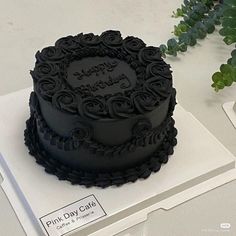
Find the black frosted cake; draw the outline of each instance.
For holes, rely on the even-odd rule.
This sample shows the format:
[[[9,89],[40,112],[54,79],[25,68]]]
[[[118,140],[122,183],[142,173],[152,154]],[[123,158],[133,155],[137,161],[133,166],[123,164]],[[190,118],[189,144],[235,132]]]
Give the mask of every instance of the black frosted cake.
[[[45,167],[46,172],[54,174],[61,180],[68,180],[73,184],[104,187],[123,184],[127,182],[133,182],[140,178],[147,178],[151,173],[159,170],[162,163],[167,163],[169,155],[173,154],[173,148],[177,142],[175,137],[177,133],[172,116],[175,105],[175,90],[172,86],[172,77],[170,67],[161,57],[159,48],[147,46],[141,39],[134,37],[127,37],[123,40],[119,31],[106,31],[99,36],[91,33],[65,37],[56,41],[55,46],[46,47],[41,52],[37,52],[35,68],[31,73],[33,79],[34,89],[30,97],[30,109],[31,113],[25,132],[25,142],[31,154],[36,158],[37,162]]]

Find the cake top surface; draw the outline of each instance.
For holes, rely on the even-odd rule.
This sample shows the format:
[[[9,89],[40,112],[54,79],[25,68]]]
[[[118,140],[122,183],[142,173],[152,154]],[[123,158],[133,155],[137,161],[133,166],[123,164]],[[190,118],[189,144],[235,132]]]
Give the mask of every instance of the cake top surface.
[[[90,119],[125,118],[139,114],[143,114],[152,111],[171,95],[172,87],[172,80],[171,71],[169,65],[165,63],[161,56],[159,48],[146,45],[141,39],[129,36],[123,39],[119,31],[110,31],[103,32],[100,36],[91,33],[87,34],[79,34],[75,36],[67,36],[56,41],[55,46],[47,47],[36,53],[36,60],[35,67],[31,74],[33,78],[36,92],[42,99],[52,103],[53,106],[64,112],[76,114]]]

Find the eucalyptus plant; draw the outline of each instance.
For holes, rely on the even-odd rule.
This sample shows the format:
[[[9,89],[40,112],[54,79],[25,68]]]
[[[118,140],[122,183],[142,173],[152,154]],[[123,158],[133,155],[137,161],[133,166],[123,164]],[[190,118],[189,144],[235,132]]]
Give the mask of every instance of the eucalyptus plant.
[[[212,1],[214,0],[184,0],[183,4],[173,13],[172,17],[181,17],[182,19],[179,24],[174,26],[174,30],[173,32],[176,37],[168,40],[166,44],[160,45],[162,56],[168,55],[177,56],[178,52],[183,52],[187,51],[188,47],[196,45],[197,40],[206,38],[205,37],[215,31],[215,26],[222,24],[222,27],[219,32],[224,38],[224,42],[228,45],[232,44],[236,42],[236,0]],[[232,57],[226,62],[228,63],[220,65],[220,71],[213,73],[212,78],[213,82],[212,87],[217,91],[218,91],[226,86],[231,86],[233,82],[236,82],[236,49],[234,49],[231,54]]]
[[[222,27],[219,31],[220,35],[224,36],[224,42],[228,45],[232,44],[236,42],[236,0],[225,0],[222,7],[223,11],[222,23]],[[233,82],[236,82],[236,49],[234,49],[231,53],[231,58],[229,58],[226,64],[222,64],[220,67],[220,71],[214,73],[212,77],[213,82],[212,87],[217,91],[224,88],[226,86],[231,86]]]

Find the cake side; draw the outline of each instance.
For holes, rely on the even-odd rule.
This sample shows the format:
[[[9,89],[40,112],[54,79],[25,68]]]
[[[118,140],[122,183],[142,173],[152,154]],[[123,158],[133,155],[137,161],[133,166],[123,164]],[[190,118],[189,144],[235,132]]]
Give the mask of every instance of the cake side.
[[[131,138],[120,144],[114,145],[108,145],[98,141],[94,137],[92,127],[84,124],[83,122],[80,123],[80,127],[68,137],[62,136],[58,134],[49,128],[42,115],[39,106],[36,94],[32,92],[30,102],[32,114],[35,118],[38,137],[40,142],[49,155],[59,160],[66,165],[75,168],[94,172],[123,170],[138,164],[140,164],[148,158],[156,150],[166,137],[168,132],[170,131],[174,124],[171,115],[173,111],[171,105],[167,116],[166,116],[164,121],[159,126],[153,127],[151,123],[148,119],[138,119],[131,131]],[[109,131],[105,130],[100,134],[100,136]],[[118,131],[112,135],[114,136],[119,134]],[[174,98],[171,102],[175,102]]]
[[[104,170],[100,169],[95,166],[96,170],[87,169],[80,166],[77,168],[73,167],[69,164],[65,164],[65,160],[71,159],[68,156],[68,150],[72,150],[72,152],[78,150],[77,154],[81,151],[81,147],[79,144],[78,139],[74,140],[67,140],[67,142],[63,143],[63,139],[51,132],[43,121],[38,115],[34,105],[33,96],[35,95],[31,94],[31,118],[26,122],[25,139],[25,143],[29,149],[29,153],[35,157],[37,163],[44,166],[45,170],[47,173],[56,175],[60,180],[67,180],[74,184],[84,185],[87,187],[96,186],[104,188],[113,185],[119,186],[128,182],[134,182],[140,178],[146,179],[152,172],[156,172],[160,170],[162,164],[168,162],[169,156],[173,154],[174,150],[173,148],[177,143],[176,136],[178,131],[174,127],[174,120],[171,118],[168,131],[163,129],[161,133],[157,133],[164,135],[162,142],[158,145],[154,151],[139,163],[134,164],[136,156],[133,156],[133,161],[130,167],[126,166],[121,169],[112,169]],[[101,149],[97,149],[97,152],[93,159],[85,158],[85,163],[93,163],[94,159],[96,163],[105,163],[103,162],[107,157],[108,167],[111,163],[123,162],[125,159],[115,153],[115,156],[105,155],[101,161],[99,153]],[[43,133],[43,140],[51,140],[50,145],[58,150],[62,149],[64,143],[64,147],[66,151],[62,150],[62,154],[64,152],[65,156],[62,156],[62,160],[59,158],[52,155],[46,150],[47,146],[40,141],[40,133]],[[82,148],[88,148],[86,141],[82,146]],[[160,139],[159,135],[152,137],[155,138]],[[95,151],[92,149],[87,149],[87,151]],[[76,155],[76,159],[82,156]],[[132,154],[132,149],[130,150]]]

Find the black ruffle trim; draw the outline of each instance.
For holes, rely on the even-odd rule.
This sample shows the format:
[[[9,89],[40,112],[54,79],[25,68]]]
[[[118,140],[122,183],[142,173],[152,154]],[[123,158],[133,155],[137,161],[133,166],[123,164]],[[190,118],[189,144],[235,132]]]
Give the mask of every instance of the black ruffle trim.
[[[44,166],[46,172],[57,176],[59,180],[67,180],[74,184],[84,185],[87,187],[95,186],[105,188],[112,185],[119,186],[129,182],[134,182],[138,179],[145,179],[150,176],[151,173],[159,171],[162,163],[167,163],[170,155],[172,155],[174,151],[174,147],[177,143],[176,134],[177,136],[177,130],[173,124],[163,142],[157,149],[150,157],[147,161],[142,164],[126,170],[122,171],[110,172],[96,173],[88,172],[81,170],[76,170],[69,167],[56,160],[48,155],[48,154],[39,142],[36,125],[36,119],[32,116],[27,120],[26,124],[25,137],[25,143],[28,147],[29,151],[29,154],[35,157],[37,163]]]

